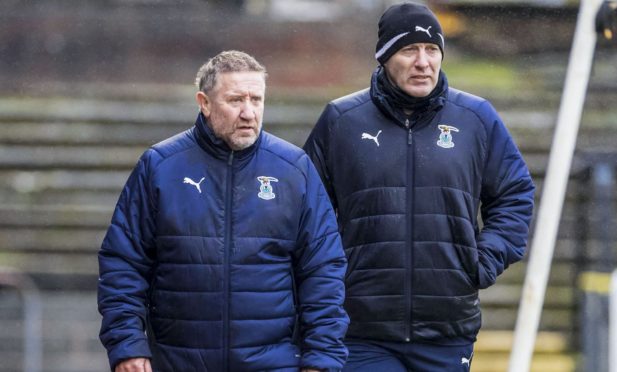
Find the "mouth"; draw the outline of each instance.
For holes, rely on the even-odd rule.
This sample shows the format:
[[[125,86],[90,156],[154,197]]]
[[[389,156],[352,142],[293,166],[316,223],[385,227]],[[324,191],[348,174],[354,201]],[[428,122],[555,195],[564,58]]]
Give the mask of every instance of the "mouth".
[[[426,81],[430,80],[430,76],[422,75],[413,75],[415,76],[411,76],[411,80],[418,81]]]
[[[255,128],[253,126],[241,125],[243,126],[238,126],[236,129],[237,132],[246,133],[253,133],[255,132]]]

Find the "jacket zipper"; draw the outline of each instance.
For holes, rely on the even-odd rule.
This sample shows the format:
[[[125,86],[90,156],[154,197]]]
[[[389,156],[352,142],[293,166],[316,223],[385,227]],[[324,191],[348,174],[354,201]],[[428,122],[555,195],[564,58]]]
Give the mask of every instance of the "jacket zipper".
[[[409,119],[405,119],[405,126],[408,132],[407,141],[407,183],[406,194],[407,202],[406,211],[408,232],[407,237],[407,245],[408,249],[405,250],[406,256],[405,290],[406,302],[406,312],[407,316],[406,323],[405,341],[410,343],[411,337],[412,311],[412,306],[413,254],[413,188],[414,176],[413,172],[414,164],[413,133]]]
[[[229,371],[229,355],[230,351],[229,332],[230,290],[230,253],[232,246],[232,225],[233,173],[233,164],[234,152],[232,151],[229,156],[227,165],[227,169],[225,203],[225,220],[224,243],[224,247],[223,268],[224,272],[223,289],[223,346],[224,350],[223,357],[223,371]]]

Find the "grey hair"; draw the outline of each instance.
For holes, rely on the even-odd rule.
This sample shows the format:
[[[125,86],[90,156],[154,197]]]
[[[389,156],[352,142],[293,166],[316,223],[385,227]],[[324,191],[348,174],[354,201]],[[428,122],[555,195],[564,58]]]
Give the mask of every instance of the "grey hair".
[[[222,52],[208,60],[199,70],[196,75],[195,84],[199,91],[206,93],[210,92],[216,85],[218,75],[222,73],[237,72],[260,72],[264,74],[264,78],[267,77],[267,72],[264,66],[258,62],[255,58],[243,52],[234,50]]]

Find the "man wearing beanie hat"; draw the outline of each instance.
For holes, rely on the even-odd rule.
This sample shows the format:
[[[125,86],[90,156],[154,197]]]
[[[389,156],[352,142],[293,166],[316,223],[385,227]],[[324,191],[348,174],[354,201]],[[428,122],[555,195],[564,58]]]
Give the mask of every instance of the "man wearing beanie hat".
[[[412,3],[403,3],[389,7],[380,18],[375,58],[379,64],[372,76],[369,88],[329,102],[304,146],[318,169],[337,213],[339,228],[348,260],[345,308],[352,320],[345,339],[350,352],[345,371],[469,371],[476,337],[481,325],[478,290],[491,286],[505,269],[524,256],[533,206],[534,186],[525,162],[498,114],[488,101],[450,87],[441,67],[445,45],[443,31],[435,15],[425,6]]]

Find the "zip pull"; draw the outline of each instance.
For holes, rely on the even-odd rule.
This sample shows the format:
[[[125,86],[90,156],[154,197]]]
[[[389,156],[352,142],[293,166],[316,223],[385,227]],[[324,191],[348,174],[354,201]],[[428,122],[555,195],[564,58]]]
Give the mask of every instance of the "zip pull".
[[[231,152],[228,159],[228,165],[231,166],[233,162],[234,155],[234,151],[231,151]]]
[[[408,145],[411,145],[412,143],[412,131],[410,127],[410,123],[408,117],[405,121],[405,126],[408,130]]]

